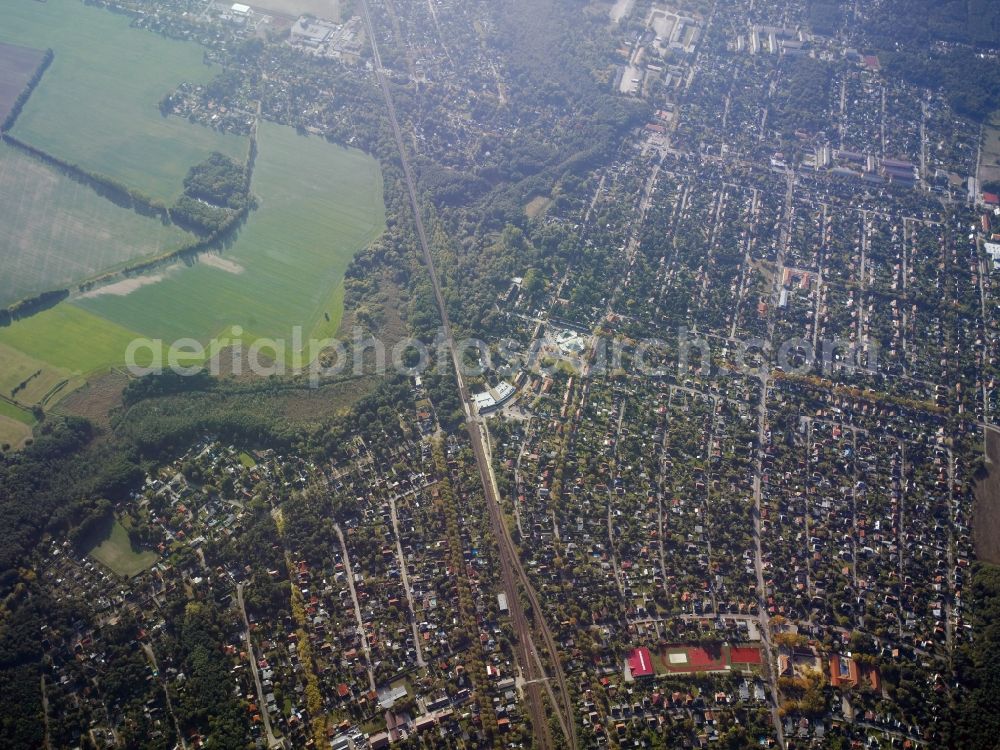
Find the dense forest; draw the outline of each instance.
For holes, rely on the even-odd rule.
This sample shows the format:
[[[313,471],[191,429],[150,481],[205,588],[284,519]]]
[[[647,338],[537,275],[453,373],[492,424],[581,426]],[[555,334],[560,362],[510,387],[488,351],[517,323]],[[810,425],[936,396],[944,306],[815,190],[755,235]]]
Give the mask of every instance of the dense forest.
[[[247,204],[247,190],[245,168],[219,152],[213,152],[205,162],[192,167],[184,181],[185,193],[190,197],[208,202],[218,207],[239,209]]]
[[[99,499],[122,500],[142,476],[131,451],[125,446],[93,443],[93,428],[87,421],[76,418],[47,420],[40,429],[32,445],[23,452],[0,457],[0,567],[5,573],[0,576],[0,591],[9,588],[16,564],[33,546],[42,532],[48,530],[68,531],[86,522]]]
[[[80,614],[38,592],[29,592],[23,583],[14,595],[25,598],[11,612],[4,611],[3,624],[0,628],[0,736],[5,747],[42,747],[44,738],[43,709],[39,687],[43,672],[44,646],[39,625],[45,624],[45,640],[57,642],[72,632],[71,624]],[[69,738],[75,743],[80,738]]]
[[[815,133],[830,124],[824,114],[825,110],[824,106],[829,94],[833,71],[833,66],[826,62],[814,58],[804,57],[785,57],[781,65],[781,80],[772,102],[772,122],[778,128],[788,134],[797,129]]]
[[[201,234],[219,234],[233,223],[250,205],[248,170],[219,152],[213,152],[206,161],[192,167],[184,181],[184,193],[170,209],[171,220],[181,226]]]
[[[1000,4],[987,0],[954,0],[947,2],[932,0],[889,0],[875,7],[867,31],[872,46],[879,51],[885,71],[919,85],[943,90],[954,108],[961,114],[983,120],[1000,107],[1000,61],[980,56],[976,47],[1000,47]]]
[[[981,57],[970,48],[962,48],[941,52],[927,52],[918,50],[902,48],[898,50],[882,53],[881,58],[886,73],[908,80],[918,85],[944,90],[951,104],[957,112],[975,119],[985,119],[1000,107],[1000,62]]]
[[[826,36],[834,36],[843,24],[846,18],[845,6],[838,0],[810,0],[807,5],[807,16],[810,27],[815,33]]]
[[[969,595],[974,635],[973,641],[956,652],[955,666],[957,675],[964,689],[956,701],[954,722],[950,722],[951,740],[948,746],[973,750],[996,748],[1000,730],[1000,568],[985,564],[977,567],[973,572]]]
[[[924,46],[936,40],[975,45],[994,46],[1000,44],[1000,6],[992,0],[888,0],[873,6],[869,29],[874,36],[898,41],[902,44]]]

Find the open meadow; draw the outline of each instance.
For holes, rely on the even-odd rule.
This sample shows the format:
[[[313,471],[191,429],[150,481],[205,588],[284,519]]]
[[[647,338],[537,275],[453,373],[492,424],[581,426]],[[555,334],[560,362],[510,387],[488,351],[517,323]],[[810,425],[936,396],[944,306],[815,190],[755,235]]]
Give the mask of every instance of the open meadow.
[[[7,446],[18,449],[26,440],[32,436],[32,428],[37,421],[32,413],[0,398],[0,448]]]
[[[119,576],[125,578],[130,578],[149,568],[156,563],[159,558],[155,552],[135,550],[126,530],[119,521],[114,520],[109,527],[102,530],[102,539],[90,550],[89,555]]]
[[[42,62],[45,51],[17,45],[0,43],[0,124],[4,121],[17,99],[25,89],[34,72]]]
[[[263,123],[259,132],[259,148],[252,189],[259,202],[231,246],[219,254],[204,254],[192,265],[179,264],[145,278],[149,283],[100,290],[76,300],[74,304],[128,329],[166,341],[189,337],[204,341],[218,334],[227,334],[233,325],[240,325],[248,335],[290,339],[293,326],[302,326],[306,335],[335,331],[342,314],[342,281],[351,258],[383,231],[385,220],[381,174],[376,160],[359,151],[342,148],[317,137],[300,136],[291,128]]]
[[[5,272],[0,277],[0,307],[47,290],[62,288],[134,259],[162,253],[190,241],[190,235],[175,226],[166,226],[158,219],[145,217],[102,198],[88,186],[73,180],[38,160],[0,142],[0,224],[4,229],[0,236],[0,264]]]
[[[0,27],[0,42],[53,50],[55,58],[23,110],[12,133],[22,140],[93,172],[108,175],[148,195],[171,203],[182,191],[182,181],[190,167],[204,160],[214,149],[243,162],[246,156],[247,138],[223,134],[176,117],[162,117],[158,107],[160,100],[183,82],[206,83],[221,71],[203,63],[203,50],[196,44],[166,39],[149,32],[130,28],[127,16],[88,6],[77,0],[49,0],[45,2],[4,2]]]

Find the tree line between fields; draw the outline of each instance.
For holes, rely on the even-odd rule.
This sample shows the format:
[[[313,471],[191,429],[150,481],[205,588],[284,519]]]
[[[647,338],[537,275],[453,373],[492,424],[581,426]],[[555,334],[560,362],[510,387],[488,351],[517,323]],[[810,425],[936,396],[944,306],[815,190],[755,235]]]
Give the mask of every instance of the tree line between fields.
[[[203,162],[192,167],[184,181],[184,192],[171,207],[113,177],[96,172],[31,145],[9,132],[54,58],[54,53],[50,48],[0,128],[2,141],[54,169],[63,175],[93,189],[97,194],[121,207],[181,228],[196,235],[194,239],[160,256],[130,265],[120,271],[81,283],[78,291],[86,291],[114,276],[143,273],[165,262],[192,256],[227,242],[256,205],[250,190],[257,152],[256,129],[251,131],[246,164],[241,165],[223,154],[214,152]],[[55,306],[70,296],[70,289],[48,290],[0,309],[0,326],[6,326]]]

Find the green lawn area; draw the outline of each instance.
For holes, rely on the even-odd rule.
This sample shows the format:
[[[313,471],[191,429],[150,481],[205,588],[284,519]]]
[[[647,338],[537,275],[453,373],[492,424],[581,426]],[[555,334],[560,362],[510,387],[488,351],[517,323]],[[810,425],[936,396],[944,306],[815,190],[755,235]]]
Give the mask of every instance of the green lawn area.
[[[245,452],[241,452],[239,455],[239,459],[241,463],[245,468],[249,469],[253,469],[257,465],[255,461],[249,454]]]
[[[193,266],[176,265],[157,280],[123,295],[105,294],[75,301],[76,305],[127,328],[168,342],[187,337],[205,341],[238,325],[245,331],[244,341],[256,335],[290,340],[293,326],[302,326],[306,338],[315,333],[330,334],[339,324],[343,309],[342,281],[351,258],[384,230],[385,216],[380,169],[375,159],[363,153],[331,144],[320,138],[299,136],[292,128],[263,123],[259,132],[259,148],[252,189],[259,202],[231,247],[220,254],[203,255]]]
[[[134,550],[126,530],[116,519],[108,530],[106,536],[97,543],[88,554],[96,560],[110,569],[119,576],[130,578],[149,568],[157,562],[158,556],[155,552]]]
[[[4,2],[0,34],[0,41],[42,49],[53,48],[55,59],[22,112],[13,134],[33,145],[94,172],[109,175],[149,195],[171,202],[182,192],[182,181],[190,167],[204,160],[215,149],[243,162],[246,156],[247,138],[222,134],[177,117],[162,117],[158,107],[160,100],[182,82],[207,83],[220,71],[203,63],[203,50],[198,44],[171,40],[150,32],[130,28],[130,17],[87,6],[79,0]]]
[[[63,288],[138,257],[156,255],[179,246],[192,238],[186,232],[119,206],[101,197],[89,187],[68,178],[42,163],[0,141],[0,227],[0,263],[5,271],[0,277],[0,307],[44,291]]]

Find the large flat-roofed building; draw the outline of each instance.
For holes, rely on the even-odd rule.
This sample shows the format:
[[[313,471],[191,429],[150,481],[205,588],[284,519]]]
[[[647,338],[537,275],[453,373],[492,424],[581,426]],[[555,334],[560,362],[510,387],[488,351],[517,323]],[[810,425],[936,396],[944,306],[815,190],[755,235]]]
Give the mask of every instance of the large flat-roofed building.
[[[516,394],[516,388],[509,383],[503,381],[496,387],[472,396],[477,409],[478,413],[483,414],[488,413],[502,406]]]
[[[652,663],[651,654],[648,648],[640,647],[633,650],[628,658],[628,667],[633,679],[651,677],[656,673]]]
[[[328,42],[336,29],[335,24],[306,16],[301,16],[291,28],[291,40],[295,43],[318,47]]]
[[[247,18],[252,16],[253,12],[251,7],[247,5],[239,3],[236,3],[231,6],[230,11],[235,17]]]

